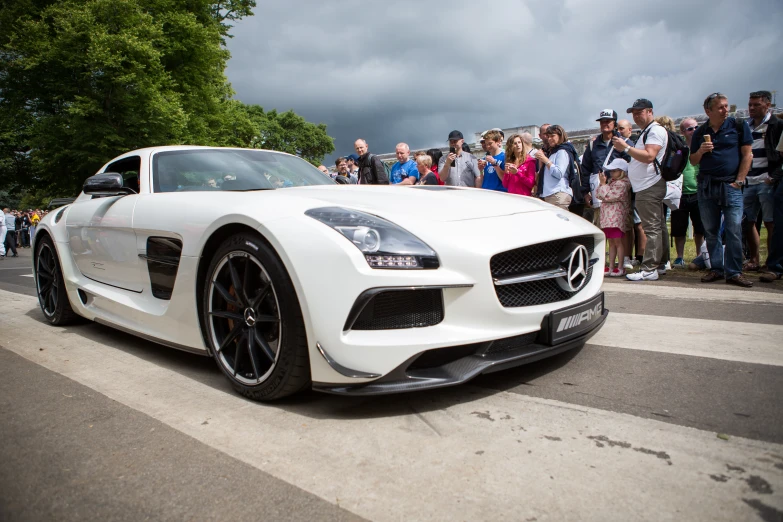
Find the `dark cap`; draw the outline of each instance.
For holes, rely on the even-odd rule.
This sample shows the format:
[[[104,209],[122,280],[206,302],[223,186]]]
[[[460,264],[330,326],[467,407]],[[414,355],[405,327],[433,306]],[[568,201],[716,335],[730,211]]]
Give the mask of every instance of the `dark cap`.
[[[458,130],[454,130],[449,133],[448,140],[455,140],[464,139],[464,138],[463,134],[459,131]]]
[[[605,109],[600,112],[599,117],[596,121],[600,121],[606,119],[612,120],[616,121],[618,116],[616,112],[611,109]]]
[[[653,109],[653,105],[651,101],[646,99],[642,98],[634,101],[633,106],[626,110],[626,113],[630,113],[634,110],[643,109]]]
[[[357,163],[359,159],[358,155],[354,154],[351,154],[347,156],[344,159],[352,161],[355,163]]]

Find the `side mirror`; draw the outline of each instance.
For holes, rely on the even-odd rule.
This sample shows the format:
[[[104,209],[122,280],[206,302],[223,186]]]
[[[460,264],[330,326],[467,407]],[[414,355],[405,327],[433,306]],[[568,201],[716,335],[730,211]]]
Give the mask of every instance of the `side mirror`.
[[[95,196],[110,196],[132,194],[137,193],[133,190],[124,186],[122,174],[108,172],[94,175],[88,178],[83,185],[83,193]]]

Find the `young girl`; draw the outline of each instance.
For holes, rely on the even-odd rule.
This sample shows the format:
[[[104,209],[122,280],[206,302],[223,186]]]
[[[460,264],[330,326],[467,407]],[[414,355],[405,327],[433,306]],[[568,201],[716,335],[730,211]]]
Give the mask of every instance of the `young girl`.
[[[604,270],[611,277],[624,276],[623,262],[624,256],[623,238],[627,229],[627,217],[630,211],[631,203],[631,186],[627,178],[628,164],[624,159],[616,158],[607,167],[610,177],[609,183],[604,173],[599,173],[599,180],[600,184],[596,192],[596,197],[602,201],[600,217],[600,225],[610,243],[609,256],[609,267]]]

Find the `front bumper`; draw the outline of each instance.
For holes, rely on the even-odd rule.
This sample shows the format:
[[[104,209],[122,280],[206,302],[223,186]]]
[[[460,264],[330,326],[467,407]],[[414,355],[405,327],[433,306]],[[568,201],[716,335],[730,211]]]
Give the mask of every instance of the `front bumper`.
[[[589,330],[583,332],[579,336],[554,345],[548,344],[545,339],[549,330],[548,317],[543,320],[540,332],[466,345],[449,347],[418,354],[406,361],[394,370],[380,379],[364,384],[350,385],[313,382],[313,390],[334,394],[362,396],[389,394],[452,386],[464,383],[479,375],[503,370],[547,358],[584,345],[604,325],[609,310],[603,308],[600,318],[594,322]],[[435,362],[440,356],[445,362],[439,365],[416,365],[419,360],[431,353],[429,360]]]

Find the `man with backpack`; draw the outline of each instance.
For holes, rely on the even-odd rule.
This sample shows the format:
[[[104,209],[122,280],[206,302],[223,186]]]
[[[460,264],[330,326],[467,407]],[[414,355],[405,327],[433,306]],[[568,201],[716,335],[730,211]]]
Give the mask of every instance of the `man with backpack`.
[[[669,245],[663,245],[662,230],[666,226],[663,210],[663,202],[667,189],[666,182],[661,172],[669,141],[669,136],[666,130],[654,121],[652,102],[644,98],[636,100],[626,112],[632,114],[634,121],[641,130],[641,135],[634,146],[630,146],[623,137],[612,137],[612,144],[617,151],[628,154],[631,159],[629,166],[628,176],[635,194],[635,204],[647,241],[642,262],[639,272],[625,275],[627,279],[633,281],[653,281],[659,278],[658,268],[663,258],[663,249]]]
[[[358,184],[389,185],[389,178],[385,168],[379,157],[373,154],[369,153],[368,146],[365,140],[359,138],[355,143],[355,149],[358,156]]]
[[[742,274],[743,262],[742,233],[743,197],[742,188],[753,161],[752,147],[753,139],[748,124],[728,117],[729,105],[726,95],[715,92],[704,100],[704,109],[709,119],[695,131],[692,139],[690,164],[700,166],[697,191],[699,207],[704,227],[706,241],[712,265],[711,271],[702,278],[702,282],[712,282],[725,277],[726,283],[749,288],[753,284]],[[725,235],[725,248],[723,257],[720,256],[720,243],[718,236],[722,213],[724,219]]]

